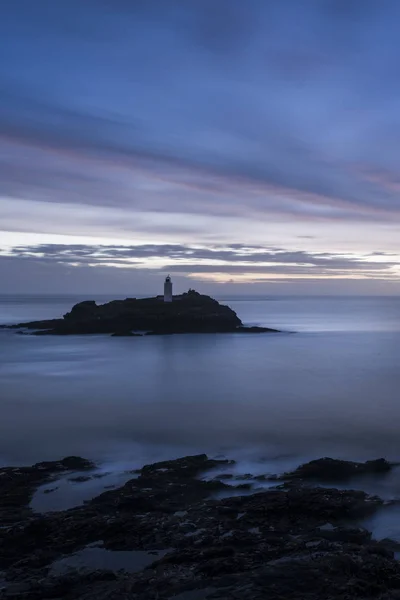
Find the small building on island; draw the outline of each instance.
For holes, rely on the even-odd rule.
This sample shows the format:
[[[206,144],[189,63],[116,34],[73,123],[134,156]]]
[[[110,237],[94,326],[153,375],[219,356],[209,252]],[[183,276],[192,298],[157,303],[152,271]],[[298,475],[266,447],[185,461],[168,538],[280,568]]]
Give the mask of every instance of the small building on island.
[[[173,297],[172,292],[172,283],[170,275],[168,275],[165,280],[164,287],[164,302],[172,302]]]

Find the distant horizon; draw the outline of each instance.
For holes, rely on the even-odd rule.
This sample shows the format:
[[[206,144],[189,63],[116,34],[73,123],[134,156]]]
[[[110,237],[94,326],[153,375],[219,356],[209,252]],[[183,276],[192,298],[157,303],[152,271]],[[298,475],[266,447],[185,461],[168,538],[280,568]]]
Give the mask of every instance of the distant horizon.
[[[276,294],[243,294],[227,293],[225,294],[204,294],[217,299],[226,299],[249,300],[258,299],[263,300],[267,300],[271,299],[275,300],[293,298],[372,298],[400,298],[400,294],[354,294],[349,293],[341,294],[314,294],[298,293]],[[60,292],[47,292],[43,293],[33,292],[19,292],[11,293],[0,293],[0,299],[25,298],[79,298],[84,297],[88,300],[99,298],[113,298],[117,299],[121,298],[143,298],[160,296],[162,294],[141,293],[134,295],[128,292],[105,293],[87,292],[64,293]],[[179,296],[183,291],[173,295]]]

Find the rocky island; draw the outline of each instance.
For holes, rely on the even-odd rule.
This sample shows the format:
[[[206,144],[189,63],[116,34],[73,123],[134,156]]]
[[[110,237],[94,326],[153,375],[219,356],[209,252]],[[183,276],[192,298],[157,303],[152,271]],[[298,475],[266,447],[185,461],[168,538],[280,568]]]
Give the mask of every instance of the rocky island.
[[[376,541],[362,525],[364,518],[385,509],[387,502],[363,492],[329,487],[329,481],[342,482],[365,476],[383,477],[396,466],[382,459],[359,463],[326,458],[313,461],[290,473],[274,475],[238,475],[233,472],[233,460],[213,459],[203,454],[148,465],[132,473],[122,487],[107,490],[83,504],[67,510],[36,513],[30,507],[31,496],[40,484],[52,484],[52,488],[35,492],[39,494],[56,491],[59,477],[70,477],[69,481],[82,482],[99,476],[93,463],[78,457],[69,457],[59,461],[39,463],[31,467],[0,468],[0,599],[37,600],[218,600],[394,600],[400,598],[400,566],[395,553],[399,545],[391,540]]]
[[[124,300],[115,300],[99,306],[94,300],[77,303],[62,319],[43,320],[16,324],[10,328],[31,330],[37,335],[109,334],[120,336],[153,335],[187,333],[258,333],[277,332],[277,330],[261,327],[245,327],[235,312],[230,307],[220,304],[217,300],[192,290],[181,295],[175,296],[168,301],[162,296],[146,298],[128,298]]]

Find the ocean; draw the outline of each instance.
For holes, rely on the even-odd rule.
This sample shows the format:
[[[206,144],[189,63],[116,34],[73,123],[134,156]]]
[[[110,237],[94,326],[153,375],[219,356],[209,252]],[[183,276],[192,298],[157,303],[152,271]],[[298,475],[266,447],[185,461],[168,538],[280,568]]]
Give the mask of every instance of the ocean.
[[[245,324],[257,324],[281,329],[284,333],[260,335],[250,334],[183,335],[135,338],[113,338],[106,336],[40,337],[16,335],[14,331],[0,330],[0,388],[1,392],[0,459],[2,464],[30,464],[36,461],[77,454],[99,461],[137,462],[198,452],[218,453],[298,462],[328,454],[336,457],[364,459],[382,456],[394,460],[400,460],[400,368],[400,297],[274,297],[270,298],[220,298],[235,310]],[[0,324],[60,316],[82,297],[4,297],[0,298]],[[96,298],[100,303],[108,298]]]
[[[400,297],[273,297],[269,298],[219,298],[234,309],[246,325],[266,325],[283,331],[277,334],[209,334],[130,338],[103,336],[40,337],[19,335],[9,330],[0,330],[0,465],[28,465],[41,460],[52,460],[73,454],[92,459],[107,476],[74,485],[67,477],[58,480],[56,493],[44,494],[46,486],[35,494],[32,505],[36,510],[57,510],[73,506],[101,492],[108,485],[120,485],[133,475],[129,472],[147,463],[199,452],[236,459],[235,474],[282,473],[306,461],[325,456],[355,460],[383,457],[400,462]],[[4,296],[0,298],[0,324],[60,316],[84,297]],[[395,469],[387,477],[356,479],[351,485],[387,499],[400,499],[399,469]],[[397,505],[367,523],[377,537],[390,536],[400,541],[400,510]],[[98,303],[109,299],[98,297]]]

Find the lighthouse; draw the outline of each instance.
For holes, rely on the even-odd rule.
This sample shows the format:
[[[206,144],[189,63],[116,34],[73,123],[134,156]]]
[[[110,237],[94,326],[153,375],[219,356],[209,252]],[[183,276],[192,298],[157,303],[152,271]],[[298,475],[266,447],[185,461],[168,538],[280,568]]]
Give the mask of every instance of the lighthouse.
[[[172,282],[170,276],[168,275],[165,280],[164,287],[164,302],[172,302],[172,297],[173,299],[172,292]]]

